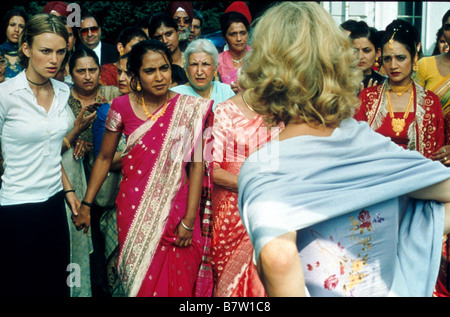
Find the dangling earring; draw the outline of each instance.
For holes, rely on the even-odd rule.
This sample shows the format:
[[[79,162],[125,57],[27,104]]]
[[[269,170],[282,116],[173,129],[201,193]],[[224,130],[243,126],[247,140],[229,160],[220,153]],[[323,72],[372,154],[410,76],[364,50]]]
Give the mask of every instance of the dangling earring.
[[[142,88],[139,81],[138,81],[136,86],[136,90],[140,92],[142,89]]]
[[[378,60],[376,60],[374,64],[374,66],[378,68],[380,66],[378,62]]]
[[[418,54],[416,54],[414,60],[413,67],[413,71],[416,72],[418,71]]]

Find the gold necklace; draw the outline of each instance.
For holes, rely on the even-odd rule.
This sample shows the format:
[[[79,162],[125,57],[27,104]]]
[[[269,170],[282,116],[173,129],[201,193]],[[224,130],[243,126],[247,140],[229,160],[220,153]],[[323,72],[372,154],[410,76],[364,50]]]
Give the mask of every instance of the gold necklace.
[[[244,97],[244,93],[242,93],[242,98],[244,102],[244,103],[250,111],[255,112],[255,111],[246,101]]]
[[[167,93],[165,103],[162,110],[156,115],[151,114],[147,109],[145,104],[144,95],[143,93],[142,96],[142,105],[144,113],[148,116],[146,117],[149,118],[153,121],[156,121],[159,117],[163,116],[166,110],[168,103],[168,97],[169,93]]]
[[[408,116],[414,99],[414,95],[412,90],[411,92],[411,96],[406,110],[403,116],[403,118],[394,118],[394,115],[390,98],[389,91],[386,91],[386,94],[388,103],[388,107],[391,119],[392,119],[391,123],[393,130],[396,134],[396,136],[400,136],[399,135],[404,129],[406,124],[405,120]]]
[[[390,86],[391,90],[399,96],[402,96],[405,92],[409,90],[409,89],[412,85],[412,81],[406,86]]]

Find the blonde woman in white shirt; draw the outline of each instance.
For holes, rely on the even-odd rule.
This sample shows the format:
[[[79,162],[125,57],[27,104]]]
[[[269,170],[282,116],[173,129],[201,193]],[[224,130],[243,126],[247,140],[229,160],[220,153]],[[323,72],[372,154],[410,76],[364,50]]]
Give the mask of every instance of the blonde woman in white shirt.
[[[2,258],[0,270],[5,273],[0,292],[0,296],[29,296],[52,297],[68,296],[70,283],[69,273],[75,270],[69,264],[69,242],[68,225],[64,203],[64,197],[75,213],[78,209],[79,202],[75,195],[61,164],[61,144],[68,128],[67,101],[70,93],[67,85],[53,79],[66,56],[68,37],[67,29],[60,19],[53,15],[39,14],[29,20],[20,36],[19,45],[19,58],[24,71],[11,80],[0,85],[0,137],[5,171],[2,177],[3,182],[0,191],[0,240],[2,244]]]

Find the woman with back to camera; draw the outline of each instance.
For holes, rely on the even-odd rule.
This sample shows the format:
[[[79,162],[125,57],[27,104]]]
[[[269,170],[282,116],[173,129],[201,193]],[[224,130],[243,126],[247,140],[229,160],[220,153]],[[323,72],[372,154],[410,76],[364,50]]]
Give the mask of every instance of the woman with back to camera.
[[[117,210],[118,239],[120,247],[118,267],[122,285],[127,296],[189,296],[210,294],[212,279],[204,261],[207,260],[210,213],[201,202],[202,194],[210,192],[211,178],[205,179],[204,165],[202,157],[203,142],[202,137],[203,126],[210,123],[208,119],[212,102],[204,99],[178,94],[169,90],[172,80],[170,52],[163,43],[152,39],[136,44],[130,52],[128,68],[132,75],[131,86],[134,92],[114,99],[108,114],[102,145],[93,169],[85,198],[76,221],[77,225],[90,225],[89,207],[107,174],[122,133],[126,135],[127,145],[122,157],[122,179],[116,202]]]
[[[393,142],[405,148],[418,151],[426,157],[430,158],[445,144],[444,123],[440,102],[435,94],[414,82],[412,75],[416,71],[418,55],[416,48],[417,44],[411,24],[401,20],[395,20],[386,27],[386,32],[381,42],[383,66],[389,78],[381,85],[363,90],[359,95],[362,104],[354,117],[360,121],[366,121],[372,129],[383,135],[391,138]]]
[[[5,28],[6,40],[0,47],[4,52],[7,58],[6,75],[6,79],[12,78],[22,71],[18,56],[18,49],[19,37],[28,19],[27,14],[23,10],[18,8],[15,8],[8,11],[5,15],[3,19],[3,24]]]
[[[0,223],[2,227],[0,238],[4,241],[3,250],[7,256],[8,261],[1,261],[0,267],[3,272],[7,272],[3,278],[2,296],[69,296],[69,289],[67,284],[69,257],[69,241],[68,226],[64,203],[64,196],[74,212],[78,210],[79,204],[61,164],[61,146],[68,127],[67,102],[70,92],[66,85],[53,79],[61,66],[66,55],[68,36],[65,26],[57,16],[45,14],[34,15],[27,23],[19,39],[19,59],[25,71],[0,86],[0,124],[2,151],[5,171],[2,177],[3,183],[0,192]]]
[[[363,123],[358,122],[351,117],[358,103],[356,97],[362,77],[350,43],[328,13],[316,2],[283,2],[266,11],[255,27],[251,51],[240,79],[240,84],[256,112],[265,116],[270,123],[285,122],[286,127],[280,134],[280,141],[272,141],[264,148],[250,155],[239,172],[239,207],[244,223],[255,248],[255,258],[261,277],[269,296],[431,296],[437,278],[441,251],[442,233],[450,230],[448,218],[450,197],[450,172],[442,164],[425,158],[418,152],[404,150]],[[270,158],[273,168],[267,165]]]

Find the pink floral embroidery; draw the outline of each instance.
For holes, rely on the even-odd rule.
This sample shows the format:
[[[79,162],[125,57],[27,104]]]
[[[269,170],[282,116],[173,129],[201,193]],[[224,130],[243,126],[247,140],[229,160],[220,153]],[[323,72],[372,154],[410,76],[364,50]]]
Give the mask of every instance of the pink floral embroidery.
[[[332,290],[336,288],[339,282],[339,279],[335,276],[337,275],[333,274],[325,280],[324,285],[325,289]]]
[[[372,225],[371,224],[371,218],[369,212],[365,210],[363,210],[359,213],[358,218],[358,220],[361,222],[360,227],[361,228],[365,228],[370,229]]]

